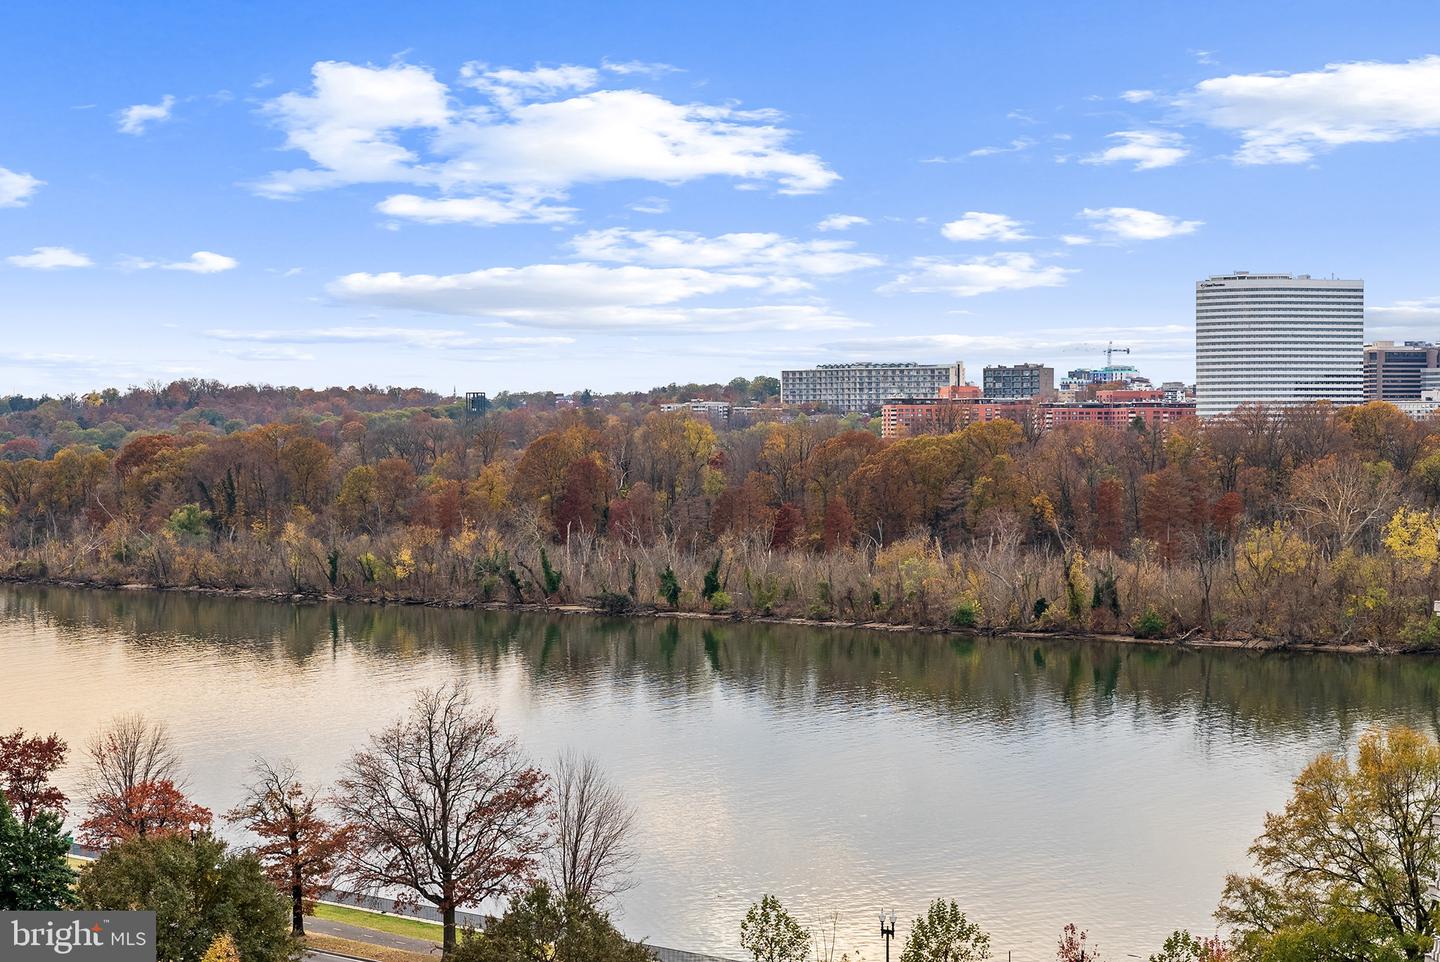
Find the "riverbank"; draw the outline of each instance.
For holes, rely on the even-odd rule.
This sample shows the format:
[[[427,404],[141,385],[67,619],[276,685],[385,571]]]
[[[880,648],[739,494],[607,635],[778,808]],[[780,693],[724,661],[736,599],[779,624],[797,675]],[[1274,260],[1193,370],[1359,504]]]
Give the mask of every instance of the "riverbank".
[[[438,608],[456,610],[509,611],[589,617],[670,619],[724,623],[769,624],[901,634],[951,635],[959,637],[989,637],[1074,642],[1103,642],[1168,648],[1219,649],[1270,652],[1293,652],[1359,655],[1425,655],[1433,651],[1409,649],[1388,649],[1375,645],[1347,643],[1285,642],[1254,638],[1215,638],[1193,630],[1182,636],[1150,638],[1121,633],[984,629],[962,629],[935,625],[756,615],[735,611],[721,613],[662,608],[651,605],[633,605],[624,610],[594,604],[521,602],[437,599],[334,592],[287,592],[276,589],[153,584],[134,582],[120,584],[87,580],[3,575],[0,583],[115,592],[158,592],[303,605],[334,604]]]

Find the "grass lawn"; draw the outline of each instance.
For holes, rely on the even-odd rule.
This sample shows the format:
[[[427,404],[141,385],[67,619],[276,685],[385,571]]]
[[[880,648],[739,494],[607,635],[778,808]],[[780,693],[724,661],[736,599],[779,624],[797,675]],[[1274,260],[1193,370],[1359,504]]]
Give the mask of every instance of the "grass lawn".
[[[437,943],[442,942],[443,930],[440,924],[400,916],[368,912],[338,905],[316,904],[315,917],[325,919],[392,934],[433,941]]]

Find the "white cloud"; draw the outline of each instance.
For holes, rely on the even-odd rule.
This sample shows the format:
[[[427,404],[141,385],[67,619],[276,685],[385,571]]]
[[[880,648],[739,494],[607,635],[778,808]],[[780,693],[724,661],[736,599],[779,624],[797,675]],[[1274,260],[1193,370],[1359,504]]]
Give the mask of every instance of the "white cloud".
[[[0,167],[0,207],[16,207],[25,206],[31,197],[45,182],[27,173],[16,172]]]
[[[800,241],[774,233],[744,232],[709,237],[691,232],[640,230],[613,228],[588,232],[572,238],[570,245],[577,255],[585,259],[665,267],[683,267],[707,270],[784,274],[833,275],[876,266],[883,262],[878,257],[853,251],[854,242],[833,240]]]
[[[308,362],[317,359],[314,354],[295,347],[282,345],[262,346],[248,348],[227,350],[226,354],[239,360],[259,362]]]
[[[1105,150],[1081,159],[1084,164],[1107,164],[1125,162],[1134,162],[1134,170],[1154,169],[1171,166],[1190,154],[1182,136],[1172,132],[1148,130],[1128,130],[1109,133],[1108,138],[1119,142]]]
[[[124,257],[120,263],[121,269],[130,270],[164,269],[202,274],[221,273],[238,267],[238,261],[228,256],[206,251],[197,251],[186,260],[169,262],[152,260],[136,257]]]
[[[737,307],[696,306],[688,302],[704,296],[750,292],[790,292],[805,286],[785,279],[678,267],[659,268],[631,265],[616,267],[581,263],[489,268],[456,275],[352,274],[335,279],[326,289],[337,299],[389,308],[504,320],[518,325],[567,330],[725,331],[727,323],[746,330],[796,330],[857,326],[855,322],[813,304],[749,305]]]
[[[967,211],[960,219],[943,224],[941,234],[948,239],[956,241],[1017,241],[1029,239],[1029,235],[1024,233],[1021,222],[1002,214],[973,211]]]
[[[655,215],[667,213],[671,207],[668,198],[654,196],[643,198],[628,205],[629,209],[638,213]]]
[[[834,231],[844,231],[855,226],[869,225],[870,221],[863,216],[846,214],[834,214],[826,217],[816,224],[816,229],[823,232]]]
[[[606,60],[602,62],[602,69],[622,76],[635,75],[642,75],[654,77],[677,72],[683,72],[682,68],[677,67],[667,63],[638,61],[615,62]]]
[[[745,110],[732,104],[676,103],[639,89],[591,89],[599,79],[595,69],[571,66],[524,71],[467,66],[460,84],[484,95],[489,103],[469,103],[426,68],[401,63],[382,67],[322,61],[314,65],[312,90],[285,94],[267,103],[265,113],[286,134],[286,147],[307,153],[313,167],[273,173],[255,189],[271,197],[288,197],[306,191],[359,183],[402,183],[440,188],[451,200],[467,193],[504,200],[516,195],[541,194],[557,200],[576,184],[631,179],[673,184],[714,175],[733,178],[751,186],[771,181],[781,193],[808,193],[824,189],[839,178],[818,156],[789,150],[790,133],[773,110]],[[627,65],[613,65],[605,72],[624,76]]]
[[[32,253],[25,255],[14,255],[7,258],[7,262],[13,266],[27,269],[48,270],[67,268],[81,268],[93,266],[93,261],[86,255],[60,246],[42,246],[34,248]]]
[[[1211,126],[1237,134],[1242,142],[1233,159],[1240,164],[1306,163],[1316,154],[1345,144],[1387,142],[1440,133],[1440,56],[1432,55],[1401,63],[1355,62],[1328,64],[1322,70],[1294,73],[1239,74],[1205,80],[1179,99],[1178,105]]]
[[[1093,238],[1083,235],[1066,234],[1060,236],[1060,240],[1065,244],[1069,246],[1081,246],[1093,243]]]
[[[274,173],[258,189],[269,196],[287,196],[303,191],[366,182],[435,182],[435,172],[418,168],[419,157],[397,141],[400,132],[415,129],[438,129],[449,122],[451,115],[447,88],[426,68],[400,64],[379,68],[327,61],[316,63],[312,69],[313,85],[311,94],[287,93],[265,104],[264,111],[286,134],[286,148],[304,151],[315,164],[316,168]]]
[[[410,194],[398,194],[386,198],[376,205],[376,210],[387,215],[428,224],[467,224],[483,226],[518,223],[558,223],[573,220],[575,208],[549,205],[546,195],[532,194],[431,198]]]
[[[1433,340],[1436,325],[1440,323],[1440,296],[1396,301],[1389,305],[1374,305],[1366,307],[1366,336],[1377,336],[1395,340],[1419,339],[1428,341]]]
[[[1079,216],[1091,221],[1095,229],[1122,240],[1155,240],[1194,233],[1205,222],[1197,220],[1181,220],[1161,213],[1128,207],[1108,207],[1096,209],[1087,208],[1080,211]]]
[[[463,66],[460,73],[462,83],[486,94],[502,106],[511,108],[527,100],[539,98],[551,99],[571,92],[588,90],[596,86],[600,72],[594,68],[572,65],[549,67],[538,66],[526,72],[512,68],[492,68],[477,62],[472,62]]]
[[[1035,142],[1032,138],[1023,137],[1011,140],[1007,146],[986,146],[974,149],[967,153],[966,157],[983,157],[1015,152],[1022,152],[1034,146]]]
[[[912,271],[877,289],[882,294],[909,293],[947,293],[959,297],[968,297],[1000,291],[1063,286],[1074,270],[1051,265],[1043,265],[1031,254],[1015,252],[1001,252],[993,255],[958,261],[935,257],[916,258],[912,263]]]
[[[1152,100],[1156,97],[1155,91],[1144,89],[1132,89],[1124,91],[1120,94],[1120,98],[1130,103],[1140,103]]]
[[[166,263],[160,265],[162,269],[184,271],[203,274],[219,273],[233,269],[238,266],[238,261],[231,257],[207,251],[197,251],[186,261]]]
[[[539,335],[535,336],[498,336],[493,339],[496,344],[537,346],[562,345],[575,343],[575,338],[561,335]]]
[[[991,334],[935,333],[928,334],[858,337],[822,343],[818,347],[827,353],[862,359],[887,356],[970,357],[979,354],[993,358],[1034,356],[1037,351],[1050,356],[1069,354],[1095,355],[1095,337],[1112,335],[1144,351],[1146,358],[1189,357],[1193,344],[1193,327],[1186,325],[1095,326],[1085,325],[1086,340],[1076,340],[1076,327],[1037,329],[1021,333]]]
[[[150,124],[168,121],[171,117],[171,112],[175,102],[175,97],[167,94],[163,96],[159,104],[138,104],[127,107],[120,111],[118,117],[118,128],[120,132],[137,136],[144,134]]]
[[[486,344],[488,340],[460,330],[415,328],[348,326],[284,330],[256,330],[212,329],[205,332],[206,336],[224,341],[279,345],[292,344],[362,344],[385,343],[424,349],[477,347]]]

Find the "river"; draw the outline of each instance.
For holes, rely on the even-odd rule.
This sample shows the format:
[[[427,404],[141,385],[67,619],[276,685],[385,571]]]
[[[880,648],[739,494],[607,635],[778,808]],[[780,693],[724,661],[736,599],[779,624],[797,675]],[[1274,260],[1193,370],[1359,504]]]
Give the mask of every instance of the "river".
[[[806,924],[837,923],[840,949],[883,958],[875,919],[880,908],[897,909],[903,933],[932,897],[952,898],[991,932],[998,959],[1051,961],[1061,926],[1077,921],[1108,958],[1147,957],[1174,927],[1207,933],[1225,873],[1246,868],[1246,848],[1308,757],[1348,745],[1370,724],[1401,721],[1440,731],[1440,660],[1246,652],[1019,639],[977,639],[764,625],[341,605],[299,606],[181,594],[0,586],[0,730],[57,731],[75,747],[118,712],[139,711],[168,723],[188,772],[192,796],[220,813],[235,803],[253,756],[290,757],[309,779],[328,781],[368,732],[402,712],[415,689],[463,678],[538,763],[570,748],[596,756],[638,810],[640,884],[624,895],[617,921],[628,935],[657,943],[739,959],[738,926],[749,903],[772,891]],[[79,750],[61,775],[62,788],[77,788]]]

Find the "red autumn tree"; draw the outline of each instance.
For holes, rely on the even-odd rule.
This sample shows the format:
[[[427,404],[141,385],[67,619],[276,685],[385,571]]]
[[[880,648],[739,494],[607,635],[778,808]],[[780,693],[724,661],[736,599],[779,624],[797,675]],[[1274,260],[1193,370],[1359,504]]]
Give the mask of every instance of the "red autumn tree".
[[[1056,962],[1101,962],[1101,958],[1093,946],[1088,945],[1088,933],[1084,930],[1078,930],[1074,922],[1065,926],[1058,944]]]
[[[88,816],[80,825],[80,840],[87,846],[103,849],[132,837],[151,837],[169,834],[185,834],[208,831],[212,821],[212,814],[209,809],[191,802],[170,779],[140,782],[117,794],[100,794],[91,799],[87,810]]]
[[[772,549],[784,550],[793,546],[797,536],[802,532],[804,525],[804,516],[794,504],[786,502],[775,513],[770,542]]]
[[[834,496],[826,503],[823,519],[822,539],[825,551],[832,551],[838,547],[851,545],[855,534],[855,520],[844,497]]]
[[[16,729],[12,734],[0,735],[0,792],[22,825],[29,826],[37,815],[44,811],[50,811],[62,816],[66,813],[67,798],[61,790],[50,782],[51,775],[63,764],[68,751],[66,743],[57,735],[26,737],[24,729]]]
[[[292,932],[304,935],[304,915],[313,914],[315,901],[328,888],[353,839],[353,830],[347,825],[324,818],[316,790],[305,788],[293,767],[287,764],[278,767],[260,759],[254,767],[255,779],[242,803],[226,814],[227,821],[243,825],[261,840],[252,850],[275,886],[292,901]]]
[[[364,889],[398,889],[400,902],[430,902],[444,921],[443,945],[447,955],[456,948],[456,910],[521,890],[532,878],[545,842],[546,775],[526,762],[514,740],[501,736],[492,714],[476,711],[464,687],[449,686],[420,692],[408,715],[371,736],[369,745],[348,760],[333,804],[343,819],[355,826],[355,845],[344,872]]]
[[[602,514],[607,504],[609,480],[605,470],[595,457],[583,457],[572,463],[567,472],[564,492],[554,506],[552,511],[556,543],[563,542],[569,534],[594,533],[598,530]]]

